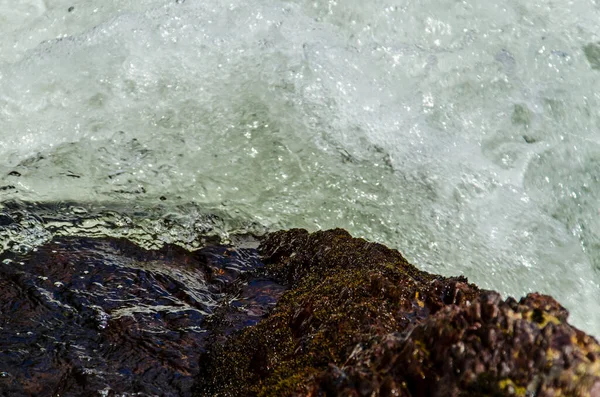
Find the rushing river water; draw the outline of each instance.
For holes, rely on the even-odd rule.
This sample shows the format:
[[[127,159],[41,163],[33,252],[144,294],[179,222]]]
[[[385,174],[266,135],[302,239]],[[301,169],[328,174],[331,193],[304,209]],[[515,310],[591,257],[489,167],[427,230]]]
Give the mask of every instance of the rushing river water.
[[[151,248],[165,241],[194,248],[198,235],[303,227],[311,229],[338,227],[401,250],[409,260],[425,270],[448,275],[463,274],[478,285],[518,297],[531,290],[552,294],[572,312],[571,322],[593,334],[600,335],[600,5],[596,0],[562,2],[513,0],[503,2],[379,0],[279,1],[153,0],[88,2],[84,1],[0,0],[0,227],[0,250],[26,251],[57,234],[124,236]]]

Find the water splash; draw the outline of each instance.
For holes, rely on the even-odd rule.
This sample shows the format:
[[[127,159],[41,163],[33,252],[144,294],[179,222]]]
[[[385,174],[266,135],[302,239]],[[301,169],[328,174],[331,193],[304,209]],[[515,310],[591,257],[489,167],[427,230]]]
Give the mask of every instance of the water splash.
[[[572,311],[573,323],[595,334],[600,327],[596,298],[600,293],[600,227],[596,203],[600,186],[597,179],[599,109],[597,55],[599,9],[589,1],[577,0],[567,5],[549,1],[469,4],[446,1],[409,2],[384,0],[370,2],[256,1],[108,1],[100,5],[59,1],[48,4],[34,0],[15,5],[0,3],[0,52],[0,116],[3,122],[0,143],[0,199],[36,203],[74,203],[99,216],[102,228],[149,246],[171,240],[190,247],[209,214],[217,214],[216,235],[239,229],[254,231],[293,227],[318,228],[344,227],[353,233],[401,249],[412,262],[427,270],[445,274],[464,274],[479,285],[517,296],[536,290],[554,295]],[[2,247],[19,250],[47,241],[54,232],[36,220],[34,210],[15,223],[25,223],[20,231],[3,232]],[[84,225],[94,234],[94,219]],[[162,217],[176,221],[164,225]]]

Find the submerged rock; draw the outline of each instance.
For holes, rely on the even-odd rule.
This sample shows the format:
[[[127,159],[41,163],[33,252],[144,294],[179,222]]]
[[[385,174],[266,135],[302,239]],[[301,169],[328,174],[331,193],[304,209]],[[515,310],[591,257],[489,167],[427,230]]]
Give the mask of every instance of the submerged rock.
[[[600,396],[600,347],[596,340],[566,323],[568,312],[549,296],[530,294],[518,302],[511,298],[504,300],[495,292],[480,290],[463,278],[446,278],[420,271],[410,264],[396,251],[352,237],[342,229],[310,234],[302,229],[269,234],[259,248],[267,273],[290,288],[281,298],[273,312],[256,325],[231,335],[224,344],[213,344],[201,358],[201,369],[197,391],[198,395],[243,396],[331,396],[336,395],[357,396]]]

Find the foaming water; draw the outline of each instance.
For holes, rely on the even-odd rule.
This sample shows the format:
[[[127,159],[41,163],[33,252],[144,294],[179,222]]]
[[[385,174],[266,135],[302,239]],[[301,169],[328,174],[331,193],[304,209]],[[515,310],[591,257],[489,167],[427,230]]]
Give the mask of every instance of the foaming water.
[[[56,203],[56,214],[84,210],[101,225],[76,221],[79,215],[60,226],[47,224],[48,210],[39,216],[40,206],[5,206],[3,247],[37,245],[59,229],[66,234],[102,234],[108,230],[143,241],[174,242],[189,246],[208,229],[217,234],[295,227],[318,228],[343,227],[355,234],[399,248],[417,266],[440,274],[464,274],[478,284],[517,297],[534,290],[552,294],[571,310],[573,323],[596,335],[600,329],[599,293],[600,243],[600,192],[599,83],[600,53],[597,4],[583,1],[562,5],[547,1],[494,3],[381,1],[365,2],[265,1],[184,1],[105,2],[99,7],[83,2],[40,2],[0,3],[0,116],[2,120],[0,146],[0,193],[4,202]],[[103,226],[108,213],[122,221]]]

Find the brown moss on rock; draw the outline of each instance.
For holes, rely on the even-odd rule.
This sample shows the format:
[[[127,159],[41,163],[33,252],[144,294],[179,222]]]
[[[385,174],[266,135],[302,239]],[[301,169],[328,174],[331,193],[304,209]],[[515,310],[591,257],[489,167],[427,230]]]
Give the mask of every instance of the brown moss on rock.
[[[564,322],[567,312],[550,297],[532,293],[518,303],[513,299],[502,301],[498,293],[485,291],[469,305],[450,305],[413,328],[409,335],[392,333],[376,338],[366,347],[357,349],[341,368],[331,368],[312,383],[311,392],[316,395],[325,390],[341,395],[480,396],[596,396],[600,393],[600,375],[599,346],[595,340]]]
[[[341,229],[312,233],[297,229],[268,235],[259,248],[268,274],[291,289],[281,297],[275,310],[261,322],[234,335],[223,344],[215,344],[202,358],[198,395],[242,396],[337,395],[362,396],[498,396],[502,395],[533,396],[600,396],[600,347],[595,340],[566,323],[568,312],[549,296],[531,294],[517,303],[512,297],[504,301],[494,292],[480,290],[462,277],[447,278],[420,271],[406,261],[397,251],[360,239],[355,239]]]

